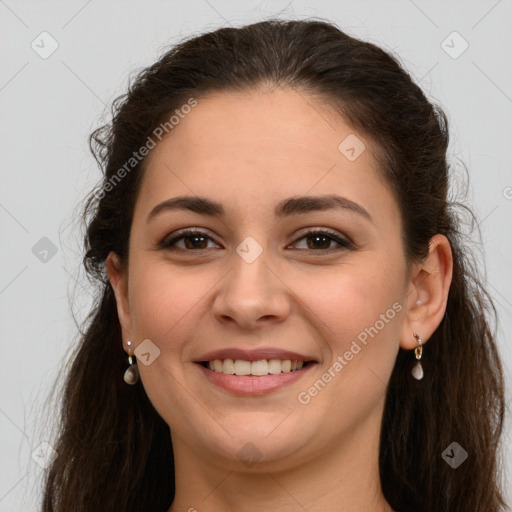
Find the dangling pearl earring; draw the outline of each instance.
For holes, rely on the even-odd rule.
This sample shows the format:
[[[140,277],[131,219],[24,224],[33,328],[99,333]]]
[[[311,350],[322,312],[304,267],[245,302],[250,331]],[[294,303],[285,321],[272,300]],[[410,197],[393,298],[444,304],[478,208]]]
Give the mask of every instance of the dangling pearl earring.
[[[128,351],[128,357],[129,367],[125,370],[123,378],[125,382],[130,385],[133,385],[137,383],[139,379],[139,372],[137,364],[133,362],[132,352],[131,345],[131,341],[127,341]]]
[[[422,366],[420,360],[422,356],[422,338],[414,331],[413,336],[418,340],[418,346],[414,350],[415,356],[417,361],[413,367],[411,372],[413,377],[418,380],[423,379],[424,375],[423,367]]]

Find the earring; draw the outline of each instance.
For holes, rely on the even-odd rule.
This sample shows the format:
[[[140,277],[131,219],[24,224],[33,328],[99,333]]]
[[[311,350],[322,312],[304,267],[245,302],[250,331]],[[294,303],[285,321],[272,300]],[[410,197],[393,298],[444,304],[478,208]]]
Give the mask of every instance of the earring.
[[[424,372],[420,360],[422,356],[422,349],[423,351],[422,342],[422,338],[414,331],[413,336],[418,340],[418,346],[414,350],[415,356],[417,361],[413,367],[411,372],[413,377],[417,380],[421,380],[424,376]]]
[[[126,383],[130,385],[133,385],[137,383],[139,379],[139,372],[137,364],[133,360],[131,345],[131,341],[127,341],[128,349],[128,357],[129,367],[125,370],[123,378]]]

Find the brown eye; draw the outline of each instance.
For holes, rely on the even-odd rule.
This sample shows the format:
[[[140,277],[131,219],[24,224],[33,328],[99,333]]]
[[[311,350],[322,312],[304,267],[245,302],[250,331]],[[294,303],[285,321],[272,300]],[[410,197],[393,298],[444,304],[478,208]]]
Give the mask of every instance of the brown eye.
[[[310,231],[298,239],[297,241],[306,240],[306,248],[299,248],[299,250],[311,250],[316,252],[329,251],[329,252],[344,249],[349,249],[352,247],[352,243],[345,239],[340,237],[337,233],[323,230],[319,230],[315,231]],[[331,247],[332,242],[338,243],[338,247]]]
[[[185,230],[180,232],[174,237],[165,239],[158,244],[161,249],[196,250],[207,250],[207,246],[208,240],[213,240],[210,236],[203,232],[195,230]],[[182,247],[176,246],[179,241],[183,240],[184,246]]]

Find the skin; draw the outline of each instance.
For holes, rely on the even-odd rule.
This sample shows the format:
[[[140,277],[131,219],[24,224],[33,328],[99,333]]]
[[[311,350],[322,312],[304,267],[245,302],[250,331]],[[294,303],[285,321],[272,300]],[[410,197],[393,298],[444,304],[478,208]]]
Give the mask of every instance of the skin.
[[[106,264],[117,302],[124,343],[131,339],[133,348],[148,338],[161,352],[149,366],[138,363],[142,383],[155,408],[170,427],[175,457],[176,497],[168,512],[285,511],[391,511],[381,492],[378,468],[379,438],[386,388],[399,347],[412,351],[417,345],[413,332],[421,334],[428,358],[428,340],[444,316],[452,272],[450,242],[440,234],[431,239],[429,256],[422,262],[408,265],[403,252],[399,209],[388,185],[382,180],[369,138],[355,132],[340,116],[308,94],[286,89],[206,96],[149,154],[131,228],[128,268],[111,252]],[[212,350],[228,347],[252,348],[268,345],[313,356],[318,362],[303,378],[270,394],[253,397],[231,395],[211,384],[193,361]],[[274,206],[284,198],[336,194],[355,202],[367,210],[372,220],[346,209],[309,212],[280,219],[274,217]],[[298,393],[306,391],[347,351],[360,332],[375,324],[396,302],[402,308],[336,375],[306,404],[298,402]],[[204,196],[222,203],[227,214],[221,219],[187,211],[165,211],[148,221],[148,215],[158,203],[180,195]],[[159,247],[159,241],[188,226],[207,233],[199,251],[182,239],[176,243],[182,251]],[[350,249],[323,238],[318,249],[305,235],[311,228],[331,228],[354,243]],[[356,160],[350,162],[337,147],[350,134],[355,134],[367,147]],[[250,265],[235,250],[248,235],[257,240],[263,251]],[[250,466],[236,454],[249,441],[261,458]]]

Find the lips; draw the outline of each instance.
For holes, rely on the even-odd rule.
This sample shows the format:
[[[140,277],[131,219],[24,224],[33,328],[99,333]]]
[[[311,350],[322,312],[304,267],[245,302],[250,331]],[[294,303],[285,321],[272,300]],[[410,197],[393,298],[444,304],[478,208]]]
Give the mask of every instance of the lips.
[[[196,365],[202,375],[206,378],[206,381],[228,392],[233,395],[244,396],[256,396],[267,395],[281,389],[291,385],[307,375],[315,368],[316,364],[310,364],[298,370],[285,373],[275,374],[270,374],[263,376],[243,375],[245,376],[231,375],[220,372],[213,371],[200,364]]]
[[[265,347],[251,350],[235,348],[229,348],[217,350],[205,354],[193,362],[199,363],[209,363],[210,361],[231,359],[232,360],[254,361],[275,359],[283,361],[289,360],[293,361],[312,362],[318,362],[314,356],[310,355],[302,354],[292,351],[278,349],[270,347]]]
[[[210,382],[236,395],[265,395],[296,381],[306,374],[318,361],[312,356],[291,351],[264,347],[259,349],[249,350],[230,348],[214,351],[205,354],[195,361],[203,374]]]

